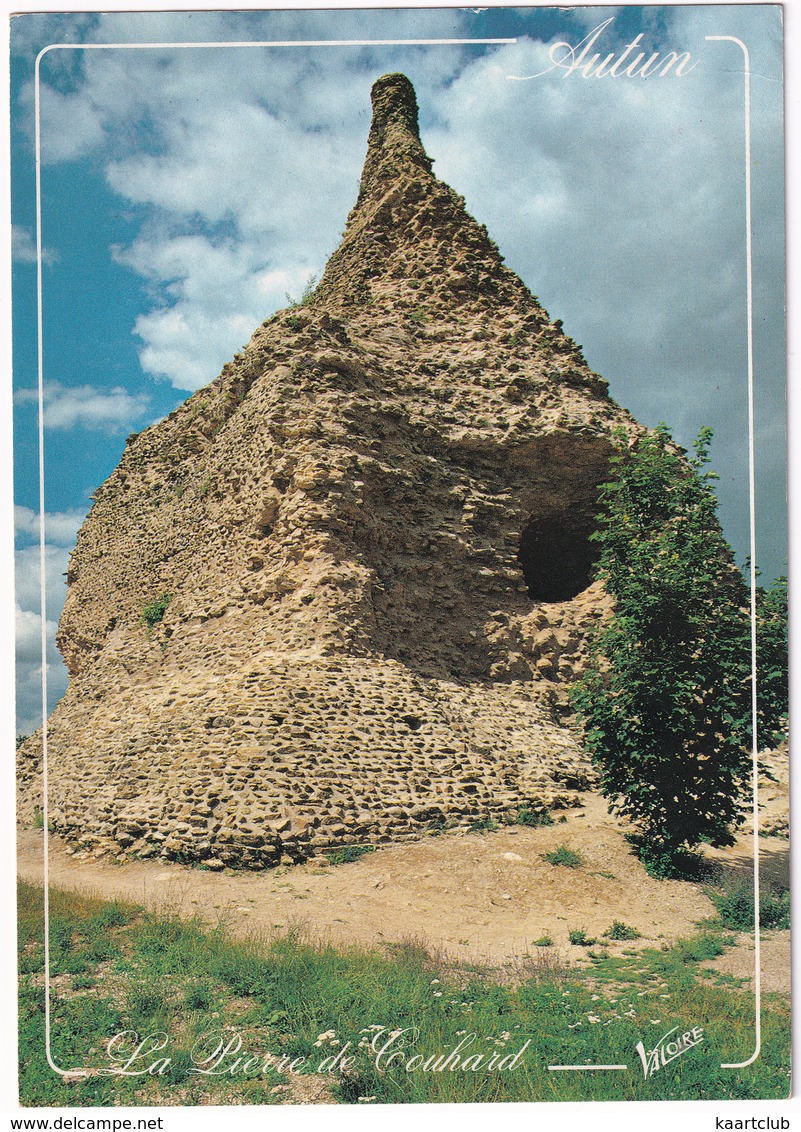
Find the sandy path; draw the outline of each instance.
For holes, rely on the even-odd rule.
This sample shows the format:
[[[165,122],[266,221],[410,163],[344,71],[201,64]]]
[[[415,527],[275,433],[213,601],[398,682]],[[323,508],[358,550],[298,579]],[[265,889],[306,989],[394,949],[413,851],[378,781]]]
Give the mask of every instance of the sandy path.
[[[630,852],[619,823],[610,817],[602,798],[587,794],[584,808],[568,812],[566,822],[542,829],[508,828],[485,834],[449,834],[382,848],[351,864],[328,868],[315,863],[260,872],[245,871],[216,873],[163,861],[131,861],[120,864],[106,859],[72,857],[57,838],[50,837],[50,879],[54,885],[123,898],[184,915],[196,913],[213,922],[223,913],[235,931],[263,933],[301,923],[317,936],[365,944],[418,938],[454,957],[497,965],[536,951],[533,942],[548,935],[564,957],[579,961],[584,950],[569,945],[567,932],[578,927],[597,937],[617,918],[641,931],[640,947],[693,932],[697,920],[715,913],[700,884],[650,879]],[[18,869],[22,879],[42,880],[42,832],[24,828],[19,834]],[[777,878],[787,870],[787,842],[762,838],[760,846],[766,869]],[[582,868],[548,865],[540,855],[564,844],[582,855]],[[718,858],[737,869],[747,868],[750,846],[746,839]]]

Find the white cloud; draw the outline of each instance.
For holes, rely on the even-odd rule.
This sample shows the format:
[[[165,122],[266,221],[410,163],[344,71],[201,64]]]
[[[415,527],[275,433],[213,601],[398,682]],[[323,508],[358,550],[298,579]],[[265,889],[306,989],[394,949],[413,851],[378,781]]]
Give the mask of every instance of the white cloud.
[[[15,557],[15,576],[16,600],[23,610],[41,613],[40,590],[40,550],[38,546],[30,546],[17,551]],[[45,544],[46,610],[48,619],[58,620],[66,595],[66,574],[70,552],[68,548]]]
[[[122,387],[103,388],[91,385],[68,386],[56,381],[45,383],[43,390],[44,420],[45,427],[57,430],[65,430],[78,426],[103,429],[107,431],[121,431],[146,412],[149,404],[149,398],[144,394],[133,395]],[[14,394],[17,404],[36,403],[38,399],[37,390],[23,389]]]
[[[18,225],[12,225],[12,257],[15,261],[23,263],[36,263],[38,258],[36,243],[30,231],[25,227]],[[42,263],[49,266],[58,261],[58,255],[54,250],[42,247]]]
[[[216,244],[201,236],[142,236],[130,248],[116,253],[119,261],[131,267],[169,297],[170,303],[138,317],[133,330],[143,343],[139,359],[146,372],[169,379],[178,389],[193,390],[208,382],[232,354],[245,344],[266,313],[286,304],[286,293],[300,295],[309,275],[319,271],[322,264],[296,263],[292,270],[269,269],[260,259],[259,248],[242,243]]]
[[[77,533],[86,516],[85,511],[73,510],[68,512],[45,512],[44,521],[46,542],[62,547],[70,547],[74,545]],[[14,506],[14,524],[16,533],[38,539],[40,532],[40,517],[38,513],[24,506]]]
[[[42,725],[42,688],[41,621],[40,615],[16,607],[16,725],[18,734],[30,734]],[[56,623],[48,620],[46,649],[48,714],[65,692],[68,680],[67,671],[55,645]]]
[[[84,79],[76,93],[48,89],[42,104],[42,137],[55,139],[44,148],[46,160],[63,160],[96,150],[103,154],[109,186],[121,197],[148,210],[149,221],[128,247],[116,249],[117,260],[134,269],[148,284],[152,307],[137,318],[134,331],[141,341],[140,360],[144,371],[188,391],[210,381],[262,320],[286,303],[285,292],[300,293],[309,274],[319,272],[335,247],[356,194],[370,116],[369,90],[374,77],[399,65],[398,50],[377,47],[332,51],[299,48],[286,50],[87,52],[81,62]],[[365,26],[362,13],[261,13],[246,17],[250,34],[273,39],[391,36],[420,37],[460,34],[464,13],[372,12],[375,29]],[[208,13],[189,21],[183,16],[125,17],[123,39],[236,39],[229,17]],[[462,50],[454,48],[401,50],[404,66],[423,87],[448,81],[461,64]],[[92,38],[119,36],[120,22],[112,15],[101,18]],[[73,115],[72,98],[82,100],[67,138],[62,123]]]
[[[17,552],[15,556],[16,596],[16,650],[17,730],[26,735],[41,725],[42,668],[40,570],[40,555],[38,545]],[[66,668],[55,643],[56,628],[66,594],[65,574],[70,553],[66,548],[47,545],[45,549],[46,607],[46,643],[48,702],[50,711],[65,691],[68,677]]]

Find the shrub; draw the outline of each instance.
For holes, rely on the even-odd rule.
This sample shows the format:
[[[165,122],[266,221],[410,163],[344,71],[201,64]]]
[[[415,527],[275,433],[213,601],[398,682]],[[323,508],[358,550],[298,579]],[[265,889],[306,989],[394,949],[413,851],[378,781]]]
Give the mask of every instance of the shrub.
[[[767,590],[759,586],[756,593],[757,654],[758,666],[757,701],[760,736],[760,749],[768,744],[777,742],[784,732],[789,707],[788,656],[788,603],[787,578],[783,576],[777,578]]]
[[[595,944],[597,940],[588,936],[585,929],[579,929],[569,930],[568,937],[570,945],[589,947]]]
[[[611,809],[629,817],[641,830],[640,847],[655,875],[667,873],[674,857],[705,840],[716,846],[733,843],[732,829],[742,824],[742,796],[751,766],[744,746],[751,741],[750,628],[745,585],[717,521],[712,472],[707,469],[711,430],[702,430],[695,444],[695,459],[685,460],[664,425],[630,445],[619,434],[620,448],[611,461],[611,479],[600,490],[600,526],[594,537],[600,549],[597,573],[616,602],[613,616],[595,637],[589,669],[573,688],[573,701],[585,727],[585,745],[599,770],[601,790],[611,802]]]
[[[581,867],[584,863],[581,854],[573,850],[566,846],[559,846],[555,850],[541,855],[546,862],[552,865],[559,865],[571,868]]]

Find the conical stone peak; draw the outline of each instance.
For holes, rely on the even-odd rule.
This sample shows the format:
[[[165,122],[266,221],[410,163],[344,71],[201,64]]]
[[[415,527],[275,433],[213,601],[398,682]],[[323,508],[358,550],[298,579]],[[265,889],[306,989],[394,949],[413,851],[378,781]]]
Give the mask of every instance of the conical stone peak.
[[[371,96],[373,114],[368,143],[368,150],[362,177],[359,200],[381,190],[389,179],[396,179],[401,168],[409,163],[430,173],[432,162],[425,152],[420,139],[418,119],[418,107],[414,89],[408,78],[401,73],[392,73],[379,78],[372,87]]]
[[[455,309],[472,300],[500,308],[506,315],[513,307],[540,320],[546,317],[520,280],[508,270],[485,228],[466,212],[464,199],[436,177],[419,135],[417,98],[408,77],[396,73],[380,77],[371,88],[373,115],[357,202],[349,214],[342,244],[330,258],[315,296],[315,303],[325,305],[329,312],[349,317],[375,303],[393,307],[402,320],[411,316],[430,324],[443,319],[450,324]],[[421,306],[422,292],[427,292],[427,302]]]
[[[419,140],[418,109],[414,88],[408,78],[400,73],[392,73],[383,76],[376,81],[371,90],[371,98],[373,113],[370,140],[379,143],[387,130],[394,126],[411,133]]]

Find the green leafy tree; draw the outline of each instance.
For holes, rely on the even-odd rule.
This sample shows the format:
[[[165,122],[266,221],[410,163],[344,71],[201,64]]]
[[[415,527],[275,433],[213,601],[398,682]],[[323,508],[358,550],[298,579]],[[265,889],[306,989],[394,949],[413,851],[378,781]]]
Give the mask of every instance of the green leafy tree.
[[[757,650],[758,674],[757,689],[758,723],[761,746],[777,741],[786,727],[789,704],[788,659],[788,585],[786,576],[779,576],[768,589],[758,587],[756,597]]]
[[[749,746],[751,725],[750,626],[746,586],[718,523],[709,460],[710,429],[703,430],[695,444],[695,458],[685,459],[665,425],[629,445],[624,437],[612,462],[610,481],[601,488],[598,573],[615,602],[613,615],[595,638],[590,666],[573,690],[574,702],[585,729],[585,743],[599,771],[602,792],[610,799],[610,808],[631,818],[640,831],[640,857],[653,872],[669,875],[690,849],[707,840],[715,845],[732,844],[732,830],[742,823],[742,796],[750,771]]]

